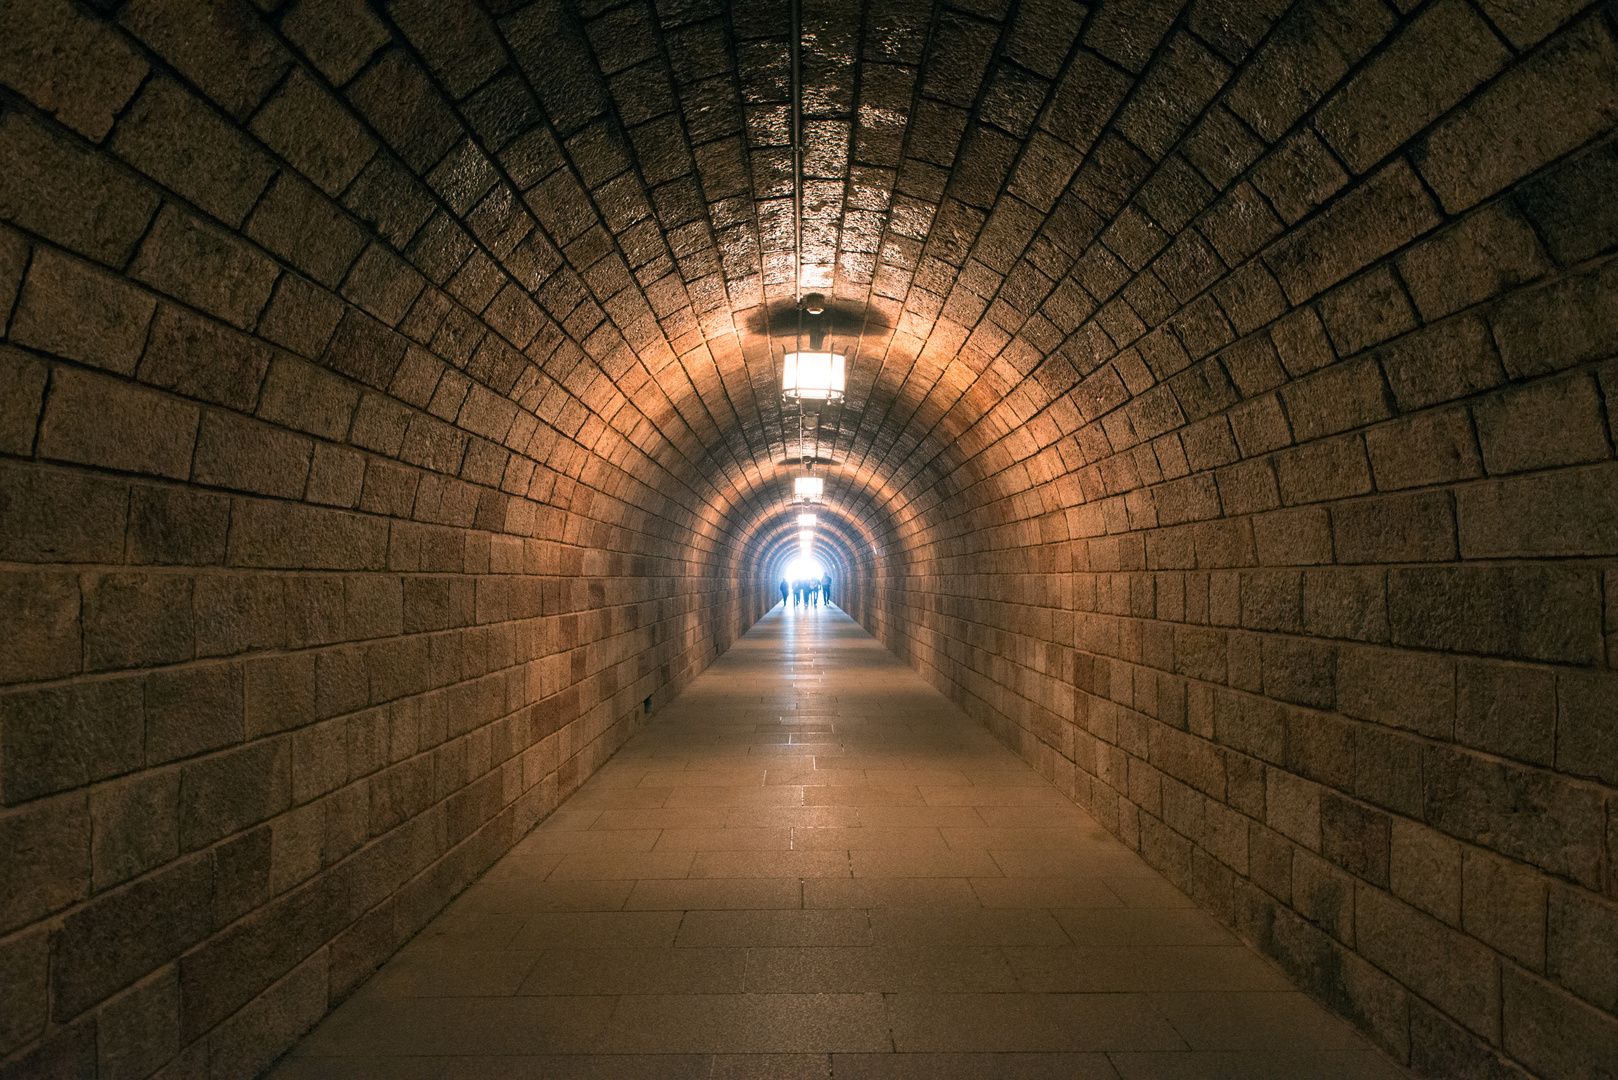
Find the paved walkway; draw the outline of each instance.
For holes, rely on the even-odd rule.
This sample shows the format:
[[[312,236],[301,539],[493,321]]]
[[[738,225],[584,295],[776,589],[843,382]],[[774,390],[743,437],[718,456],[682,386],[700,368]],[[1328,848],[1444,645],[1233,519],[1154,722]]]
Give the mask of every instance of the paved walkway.
[[[271,1074],[276,1080],[458,1080],[530,1077],[826,1078],[1395,1078],[1402,1075],[1350,1029],[1309,1000],[839,611],[777,608],[335,1012]]]

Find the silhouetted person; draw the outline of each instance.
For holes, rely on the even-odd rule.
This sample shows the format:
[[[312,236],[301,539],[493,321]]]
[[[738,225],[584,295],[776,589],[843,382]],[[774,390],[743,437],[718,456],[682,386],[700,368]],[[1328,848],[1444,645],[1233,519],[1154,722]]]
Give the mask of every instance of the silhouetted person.
[[[783,579],[779,586],[782,598],[782,603],[784,607],[788,604],[789,596],[789,586],[787,580]]]
[[[831,575],[828,573],[824,574],[820,582],[820,588],[823,602],[829,605],[830,601]]]

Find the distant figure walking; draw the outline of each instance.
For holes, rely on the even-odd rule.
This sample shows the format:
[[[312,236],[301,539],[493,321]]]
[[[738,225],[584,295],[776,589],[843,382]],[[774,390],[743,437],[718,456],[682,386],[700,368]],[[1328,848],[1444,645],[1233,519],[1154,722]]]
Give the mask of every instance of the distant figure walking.
[[[782,579],[779,586],[782,599],[783,606],[787,606],[789,599],[789,585],[786,579]]]
[[[820,589],[822,597],[824,603],[830,605],[830,591],[832,579],[828,572],[822,578],[820,584]]]

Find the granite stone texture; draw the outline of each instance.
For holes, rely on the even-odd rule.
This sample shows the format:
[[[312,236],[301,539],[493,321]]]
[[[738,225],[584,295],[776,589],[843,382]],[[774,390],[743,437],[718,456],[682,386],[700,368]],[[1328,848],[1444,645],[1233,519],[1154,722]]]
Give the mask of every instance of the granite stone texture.
[[[789,482],[810,461],[826,483],[816,541],[841,609],[1187,895],[1414,1075],[1607,1076],[1618,1046],[1611,938],[1618,919],[1618,217],[1618,11],[1607,0],[899,0],[803,5],[796,158],[790,4],[612,0],[129,0],[0,4],[0,992],[0,1076],[257,1076],[545,818],[770,608],[798,540]],[[807,408],[780,398],[781,356],[809,333],[795,302],[824,293],[829,346],[849,356],[846,400]],[[1172,1068],[1144,1051],[1103,1064],[1126,1077]]]

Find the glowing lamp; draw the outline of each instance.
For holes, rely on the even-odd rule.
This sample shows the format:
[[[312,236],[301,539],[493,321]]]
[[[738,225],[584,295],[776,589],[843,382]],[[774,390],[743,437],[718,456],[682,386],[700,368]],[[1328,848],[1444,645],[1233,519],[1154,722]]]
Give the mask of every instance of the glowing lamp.
[[[806,499],[819,499],[823,493],[823,478],[815,476],[802,476],[794,479],[794,495],[799,498]]]
[[[845,356],[830,352],[795,352],[784,355],[783,395],[791,399],[837,401],[843,399],[845,387]]]
[[[797,523],[800,528],[811,528],[815,526],[817,522],[817,516],[812,513],[797,514]]]

